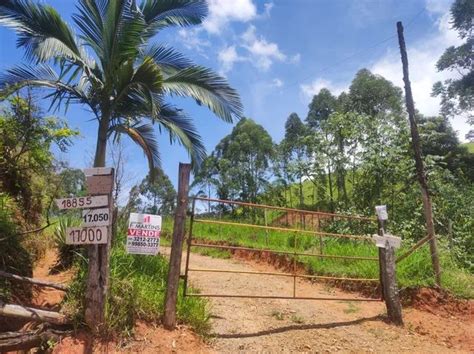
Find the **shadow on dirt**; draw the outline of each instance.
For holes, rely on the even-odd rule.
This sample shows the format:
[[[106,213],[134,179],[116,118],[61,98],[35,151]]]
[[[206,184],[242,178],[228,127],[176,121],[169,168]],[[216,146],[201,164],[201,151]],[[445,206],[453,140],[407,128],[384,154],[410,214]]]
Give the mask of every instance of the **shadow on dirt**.
[[[281,333],[289,331],[306,330],[317,329],[329,329],[339,327],[343,327],[361,324],[362,323],[372,321],[376,321],[380,320],[383,321],[387,318],[382,315],[379,315],[371,317],[365,318],[361,318],[356,320],[339,322],[330,323],[312,324],[308,324],[292,325],[251,333],[234,333],[230,334],[220,333],[214,333],[211,337],[220,338],[245,338],[256,337],[274,334]]]

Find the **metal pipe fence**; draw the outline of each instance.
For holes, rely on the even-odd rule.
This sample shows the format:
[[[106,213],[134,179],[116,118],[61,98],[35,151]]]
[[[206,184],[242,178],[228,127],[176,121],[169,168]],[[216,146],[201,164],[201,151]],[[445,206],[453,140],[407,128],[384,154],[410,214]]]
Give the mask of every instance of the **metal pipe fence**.
[[[330,281],[380,283],[380,278],[359,278],[340,276],[298,274],[298,257],[312,257],[347,262],[376,262],[379,267],[379,257],[344,255],[333,255],[324,250],[324,239],[340,240],[340,242],[367,242],[373,239],[366,234],[356,234],[321,231],[324,225],[322,218],[328,219],[332,222],[339,220],[362,222],[368,224],[373,222],[376,229],[376,219],[372,218],[297,209],[235,201],[201,197],[194,197],[192,203],[191,214],[187,239],[187,247],[184,280],[185,285],[184,296],[203,297],[254,298],[279,299],[324,300],[363,301],[380,301],[380,299],[312,297],[303,297],[297,296],[297,278]],[[276,276],[293,278],[293,292],[292,296],[257,295],[253,294],[244,295],[238,294],[202,294],[188,293],[188,282],[189,272],[223,273],[262,276]],[[277,254],[290,256],[291,266],[292,271],[287,273],[277,272],[266,272],[224,269],[217,269],[195,268],[190,267],[191,250],[193,247],[229,251],[233,252],[242,251],[256,253]],[[222,227],[239,232],[243,229],[260,230],[265,232],[264,239],[265,247],[251,247],[230,242],[222,237]],[[253,222],[241,222],[222,220],[224,205],[230,206],[232,213],[244,214],[243,208],[263,210],[263,214],[260,221],[256,212],[248,213]],[[214,226],[218,227],[219,239],[214,241],[201,237],[195,240],[194,229],[195,224]],[[319,239],[319,253],[301,252],[302,237],[315,236]],[[270,246],[274,235],[269,232],[285,233],[288,249],[280,249]],[[286,213],[275,218],[285,218],[287,227],[273,226],[266,210],[270,210]],[[201,218],[196,212],[196,201],[208,202],[209,208],[207,213],[201,213]],[[218,203],[221,207],[219,213],[211,213],[210,203]],[[289,227],[291,219],[290,212],[293,220],[293,227]],[[211,219],[215,215],[219,216],[219,220]],[[254,237],[257,241],[257,236],[251,234],[247,237]],[[306,221],[309,214],[311,222]],[[307,230],[308,226],[316,229]],[[317,223],[313,220],[317,217]],[[258,224],[258,220],[264,224]]]

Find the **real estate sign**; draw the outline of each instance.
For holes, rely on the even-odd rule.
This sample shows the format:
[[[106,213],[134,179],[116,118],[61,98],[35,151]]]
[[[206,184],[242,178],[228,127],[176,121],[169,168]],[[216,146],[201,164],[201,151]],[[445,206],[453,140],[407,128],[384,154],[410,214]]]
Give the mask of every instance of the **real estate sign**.
[[[149,214],[130,213],[130,215],[126,247],[127,253],[134,254],[157,255],[159,248],[162,220],[161,216]]]

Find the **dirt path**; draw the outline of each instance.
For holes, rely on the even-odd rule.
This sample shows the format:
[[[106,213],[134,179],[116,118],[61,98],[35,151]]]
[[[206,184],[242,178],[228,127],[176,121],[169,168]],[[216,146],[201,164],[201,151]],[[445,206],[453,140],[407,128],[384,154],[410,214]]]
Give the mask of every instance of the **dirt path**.
[[[57,262],[57,255],[55,249],[48,249],[42,259],[38,262],[33,270],[33,278],[66,285],[70,282],[74,274],[73,270],[69,270],[61,272],[57,272],[56,274],[51,274],[51,270]],[[56,289],[45,287],[37,287],[36,291],[32,300],[33,305],[46,309],[58,310],[60,302],[61,302],[65,294],[65,292]]]
[[[432,314],[412,309],[404,310],[405,328],[398,328],[383,322],[384,304],[380,302],[283,300],[232,298],[211,298],[212,323],[215,337],[212,342],[213,348],[220,352],[253,351],[273,352],[278,351],[307,351],[422,352],[474,352],[474,324],[472,319],[450,318],[442,318]],[[292,278],[271,276],[218,273],[190,272],[190,283],[204,293],[233,294],[258,294],[291,296],[293,289]],[[190,264],[190,268],[210,268],[252,271],[274,271],[274,268],[266,264],[245,261],[217,259],[192,253]],[[297,282],[297,296],[326,297],[330,296],[346,298],[354,296],[320,284],[312,284],[303,280]],[[164,253],[170,252],[164,248]]]

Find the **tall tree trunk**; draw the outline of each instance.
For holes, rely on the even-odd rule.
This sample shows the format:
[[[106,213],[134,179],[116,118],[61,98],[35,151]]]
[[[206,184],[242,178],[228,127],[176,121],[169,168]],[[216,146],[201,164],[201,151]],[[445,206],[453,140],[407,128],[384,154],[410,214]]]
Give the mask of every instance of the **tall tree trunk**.
[[[104,245],[90,245],[88,249],[88,274],[87,287],[85,296],[86,300],[85,320],[88,325],[93,331],[97,331],[101,330],[104,323],[105,307],[106,297],[108,285],[108,276],[109,254],[111,242],[111,233],[109,229],[108,236],[108,243]],[[109,121],[108,117],[103,117],[99,124],[98,136],[94,163],[94,167],[105,167],[106,159],[107,137],[107,133],[109,125]]]
[[[405,42],[403,32],[403,26],[401,22],[397,22],[397,30],[403,69],[403,79],[405,87],[405,92],[406,104],[409,118],[412,141],[412,145],[414,154],[415,164],[418,179],[421,189],[427,231],[430,241],[430,247],[433,270],[435,274],[436,285],[441,286],[441,272],[437,247],[433,220],[432,205],[427,181],[427,177],[424,168],[421,150],[420,139],[415,118],[415,110],[409,77],[408,61]]]
[[[334,205],[333,188],[331,172],[331,166],[329,160],[328,162],[328,167],[327,165],[328,171],[328,179],[329,185],[330,203],[330,208],[333,213],[334,210]]]
[[[302,177],[300,174],[299,179],[299,194],[300,204],[299,208],[302,208],[304,204],[303,188]]]

